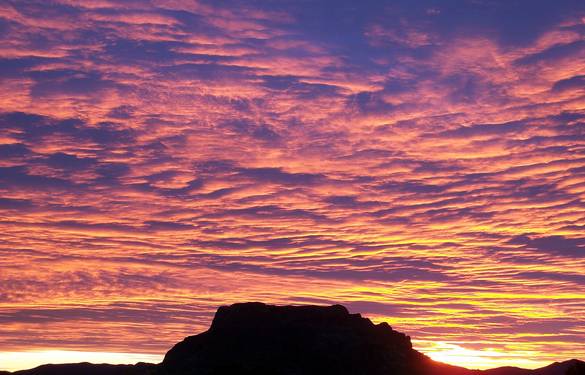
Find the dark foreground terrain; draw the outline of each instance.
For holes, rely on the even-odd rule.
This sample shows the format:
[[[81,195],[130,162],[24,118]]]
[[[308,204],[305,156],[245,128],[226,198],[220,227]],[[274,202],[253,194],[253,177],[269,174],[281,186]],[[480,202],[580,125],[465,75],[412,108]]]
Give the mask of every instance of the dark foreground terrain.
[[[439,375],[585,375],[585,362],[574,360],[552,364],[544,368],[533,370],[506,367],[482,371],[465,369],[436,362],[412,348],[410,337],[394,330],[387,323],[375,324],[358,314],[350,314],[344,306],[336,305],[327,307],[309,306],[272,306],[259,303],[243,303],[219,308],[208,331],[186,338],[171,349],[160,364],[113,365],[88,363],[57,365],[44,365],[33,369],[15,372],[11,375],[224,375]],[[0,375],[11,374],[0,371]]]

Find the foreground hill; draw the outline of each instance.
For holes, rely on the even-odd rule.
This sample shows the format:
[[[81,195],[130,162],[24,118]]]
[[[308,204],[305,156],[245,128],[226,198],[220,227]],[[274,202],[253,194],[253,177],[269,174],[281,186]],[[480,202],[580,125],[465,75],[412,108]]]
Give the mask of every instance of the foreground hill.
[[[412,348],[410,337],[394,330],[387,323],[375,324],[358,314],[350,314],[345,307],[338,305],[325,307],[315,306],[273,306],[260,303],[244,303],[219,308],[208,331],[187,338],[170,349],[161,364],[113,365],[72,364],[64,365],[45,365],[33,369],[16,372],[12,375],[221,375],[428,375],[585,375],[585,362],[574,360],[552,364],[541,369],[531,370],[507,367],[483,371],[466,369],[433,361],[428,357]]]
[[[140,363],[133,365],[118,365],[102,364],[80,363],[74,364],[61,364],[57,365],[51,364],[44,365],[28,370],[17,371],[13,373],[7,373],[5,374],[18,375],[144,375],[153,374],[157,368],[157,365],[152,364]],[[3,375],[1,371],[0,375]]]
[[[574,359],[562,362],[556,362],[542,368],[531,370],[513,367],[504,367],[482,371],[482,375],[585,375],[585,362]]]

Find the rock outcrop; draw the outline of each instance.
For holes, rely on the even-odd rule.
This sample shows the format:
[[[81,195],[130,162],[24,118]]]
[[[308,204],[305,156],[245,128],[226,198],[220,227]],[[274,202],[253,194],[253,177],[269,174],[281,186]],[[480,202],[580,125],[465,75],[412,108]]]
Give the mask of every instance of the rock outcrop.
[[[162,366],[169,374],[195,374],[200,375],[223,374],[285,375],[338,374],[409,374],[413,375],[426,373],[424,366],[429,359],[413,349],[409,337],[394,330],[386,322],[377,325],[357,314],[350,314],[344,306],[336,305],[327,307],[307,306],[272,306],[259,303],[245,303],[219,308],[209,331],[187,338],[173,347],[165,356]]]

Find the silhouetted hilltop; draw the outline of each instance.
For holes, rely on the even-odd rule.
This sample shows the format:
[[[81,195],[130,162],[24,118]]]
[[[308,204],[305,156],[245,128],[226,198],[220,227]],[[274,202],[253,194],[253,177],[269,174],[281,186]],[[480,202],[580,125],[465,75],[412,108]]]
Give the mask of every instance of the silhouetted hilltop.
[[[485,375],[585,375],[585,362],[574,359],[562,362],[556,362],[542,368],[531,370],[514,367],[504,367],[486,370],[482,372]]]
[[[585,375],[585,362],[574,359],[566,361],[562,362],[556,362],[545,367],[535,370],[529,375]]]
[[[162,363],[155,365],[148,364],[126,365],[94,365],[90,364],[46,365],[30,370],[16,372],[12,375],[222,375],[421,375],[585,375],[585,362],[574,360],[552,364],[540,369],[528,370],[511,367],[505,367],[483,371],[466,369],[433,361],[428,357],[412,348],[410,337],[394,330],[386,323],[375,324],[358,314],[351,314],[342,305],[326,306],[273,306],[260,303],[241,303],[219,308],[208,331],[186,338],[168,351]]]
[[[409,337],[394,330],[386,323],[375,325],[369,320],[357,314],[350,314],[345,307],[338,305],[328,307],[306,306],[271,306],[259,303],[245,303],[219,308],[209,331],[186,339],[172,348],[165,357],[162,366],[171,374],[256,374],[373,374],[424,374],[423,367],[428,359],[413,349]]]
[[[504,366],[506,367],[501,367],[482,371],[486,375],[533,375],[533,370],[525,369],[516,367],[508,366]]]

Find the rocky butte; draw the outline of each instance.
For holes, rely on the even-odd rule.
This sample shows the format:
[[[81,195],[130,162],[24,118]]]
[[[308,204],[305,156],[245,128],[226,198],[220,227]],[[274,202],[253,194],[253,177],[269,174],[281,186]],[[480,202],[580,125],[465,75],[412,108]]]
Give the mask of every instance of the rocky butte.
[[[507,367],[482,371],[447,365],[434,361],[412,348],[410,337],[394,330],[386,323],[375,324],[358,314],[350,314],[346,308],[340,305],[326,306],[274,306],[256,302],[236,304],[219,308],[208,331],[186,338],[169,350],[161,364],[111,365],[74,364],[62,365],[44,365],[31,370],[17,371],[14,375],[226,375],[446,375],[585,375],[585,362],[574,360],[552,364],[541,369],[529,370]]]

